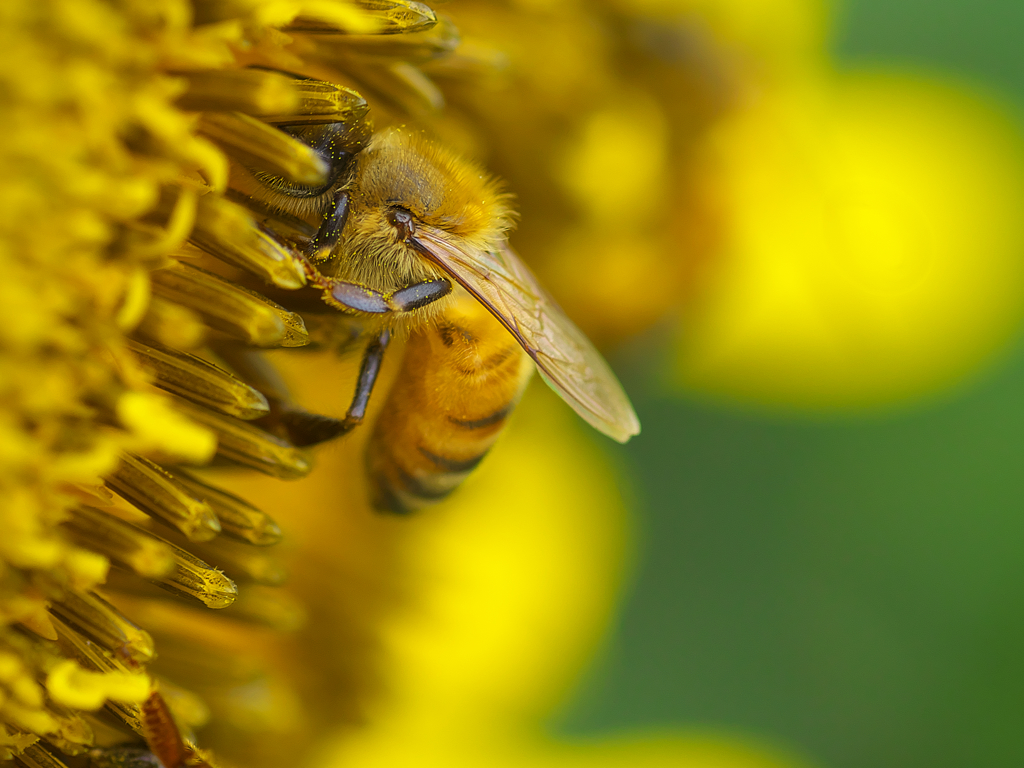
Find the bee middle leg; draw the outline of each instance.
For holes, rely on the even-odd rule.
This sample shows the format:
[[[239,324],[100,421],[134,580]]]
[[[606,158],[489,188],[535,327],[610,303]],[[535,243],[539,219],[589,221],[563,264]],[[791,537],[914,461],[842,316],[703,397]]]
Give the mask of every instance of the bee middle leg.
[[[308,412],[297,408],[284,410],[277,419],[294,445],[304,447],[315,445],[346,434],[362,422],[390,339],[390,333],[385,331],[372,340],[365,348],[353,398],[345,417],[340,419]],[[357,284],[317,275],[317,285],[324,290],[324,300],[330,305],[343,310],[374,314],[414,311],[449,295],[452,289],[451,283],[443,278],[412,284],[389,294],[384,294]]]
[[[288,410],[280,415],[279,422],[285,429],[291,442],[296,446],[303,447],[314,445],[342,436],[361,424],[364,418],[371,394],[379,374],[385,352],[390,340],[390,331],[383,331],[380,335],[371,340],[364,351],[352,401],[344,418],[340,419],[299,410]]]

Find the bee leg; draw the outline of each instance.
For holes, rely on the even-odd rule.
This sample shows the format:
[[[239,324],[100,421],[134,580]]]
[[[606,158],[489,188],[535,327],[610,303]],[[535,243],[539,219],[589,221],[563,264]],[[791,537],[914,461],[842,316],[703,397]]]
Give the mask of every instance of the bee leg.
[[[326,162],[330,169],[325,182],[315,187],[295,183],[282,178],[264,173],[260,175],[261,183],[279,193],[294,198],[318,198],[329,193],[332,188],[336,190],[332,203],[324,203],[323,221],[317,233],[309,243],[307,254],[315,261],[323,260],[330,255],[338,242],[348,217],[349,194],[345,187],[352,175],[354,158],[366,147],[372,134],[372,123],[364,116],[353,121],[301,126],[283,127],[283,131],[309,146]]]
[[[384,314],[398,312],[409,312],[426,306],[450,294],[452,287],[450,282],[444,278],[420,282],[400,289],[389,295],[370,289],[358,284],[320,276],[316,283],[324,292],[323,298],[327,304],[343,310],[350,310],[370,314]]]
[[[295,405],[282,385],[274,382],[265,393],[271,405],[271,413],[263,422],[263,426],[284,437],[298,447],[311,446],[345,434],[361,423],[389,340],[389,334],[385,332],[371,342],[365,350],[354,397],[345,418],[340,419],[308,412]],[[452,289],[451,283],[443,278],[413,284],[402,288],[389,295],[369,289],[361,285],[322,276],[313,268],[308,275],[312,283],[324,291],[324,302],[340,310],[371,314],[383,314],[414,311],[449,295]]]
[[[259,352],[230,345],[225,345],[216,350],[219,357],[230,365],[231,369],[265,396],[270,407],[270,413],[251,423],[298,446],[314,445],[338,434],[335,425],[339,420],[308,412],[298,405],[280,374]]]
[[[338,244],[348,218],[350,196],[347,190],[342,190],[336,195],[333,207],[325,214],[323,223],[307,247],[307,254],[316,261],[327,258]]]
[[[371,394],[379,374],[384,354],[390,340],[390,332],[385,330],[379,336],[368,344],[363,356],[354,396],[343,422],[347,425],[345,432],[362,423]]]
[[[346,434],[363,421],[372,391],[378,376],[386,349],[390,340],[390,333],[386,330],[368,344],[364,352],[353,398],[345,417],[341,420],[300,410],[288,410],[280,415],[279,420],[287,432],[290,440],[294,445],[302,447],[314,445]]]
[[[434,280],[426,281],[410,285],[395,291],[390,298],[394,311],[407,312],[424,307],[449,295],[452,289],[451,283],[446,278],[439,278]]]

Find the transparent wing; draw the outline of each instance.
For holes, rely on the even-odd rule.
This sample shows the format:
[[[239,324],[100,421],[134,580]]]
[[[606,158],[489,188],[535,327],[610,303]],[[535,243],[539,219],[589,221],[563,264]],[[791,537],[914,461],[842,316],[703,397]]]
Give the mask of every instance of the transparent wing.
[[[419,252],[458,282],[485,306],[509,331],[537,364],[542,376],[579,415],[598,430],[620,442],[624,442],[640,431],[639,421],[618,380],[601,355],[540,285],[535,277],[505,242],[492,252],[464,249],[456,246],[444,232],[420,225],[412,242]]]

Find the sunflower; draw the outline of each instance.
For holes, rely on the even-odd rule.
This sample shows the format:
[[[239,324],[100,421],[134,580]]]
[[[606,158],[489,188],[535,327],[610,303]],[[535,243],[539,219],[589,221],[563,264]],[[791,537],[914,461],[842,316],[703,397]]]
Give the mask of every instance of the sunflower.
[[[324,185],[330,170],[312,149],[275,126],[359,121],[369,109],[362,92],[380,99],[380,117],[436,108],[437,88],[411,63],[450,53],[456,39],[451,25],[417,2],[118,2],[8,2],[0,13],[4,46],[0,92],[6,116],[0,161],[7,177],[0,195],[4,294],[14,314],[0,341],[3,415],[0,521],[0,740],[4,756],[31,765],[56,765],[92,750],[138,741],[147,717],[142,705],[156,684],[186,735],[217,713],[226,744],[243,741],[264,719],[300,732],[295,692],[265,671],[269,655],[256,648],[260,632],[293,629],[303,622],[303,608],[282,590],[283,569],[270,548],[282,539],[282,527],[261,509],[203,479],[195,470],[214,462],[293,480],[311,471],[310,455],[253,422],[270,414],[272,385],[246,350],[299,347],[311,340],[303,319],[245,285],[286,292],[303,287],[307,273],[292,249],[261,223],[267,212],[232,188],[229,157],[297,184]],[[352,621],[353,674],[337,695],[352,710],[367,686],[360,640],[376,613],[370,608]],[[298,736],[287,747],[293,758],[304,750]]]
[[[322,186],[330,173],[317,153],[276,126],[357,122],[372,114],[377,126],[412,122],[512,178],[524,199],[523,238],[539,256],[536,265],[593,335],[609,343],[634,335],[682,308],[699,333],[682,344],[682,380],[722,391],[766,379],[747,376],[752,361],[781,359],[719,329],[780,328],[753,312],[765,304],[737,301],[764,263],[733,242],[767,197],[742,195],[763,166],[747,163],[758,127],[787,127],[821,100],[816,49],[820,18],[791,4],[769,45],[751,20],[717,6],[607,3],[583,11],[574,4],[468,5],[452,9],[460,24],[413,0],[13,0],[0,6],[0,98],[5,114],[0,142],[0,291],[8,311],[0,339],[0,756],[36,768],[116,760],[117,748],[142,744],[146,700],[158,688],[186,739],[213,746],[219,758],[237,765],[421,763],[780,765],[791,759],[706,739],[624,739],[604,745],[558,745],[537,734],[569,678],[584,663],[611,611],[628,538],[612,471],[539,392],[528,395],[521,426],[444,513],[413,521],[371,515],[362,464],[363,430],[321,453],[312,482],[287,485],[311,473],[314,457],[276,427],[274,408],[293,399],[312,412],[330,413],[356,377],[355,362],[332,354],[352,337],[345,325],[282,307],[308,280],[293,243],[310,232],[249,195],[237,168],[254,167],[297,185]],[[1015,247],[1014,232],[993,238],[995,262],[971,306],[987,308],[954,368],[992,348],[1016,322],[1018,274],[1003,257]],[[701,54],[680,68],[665,57],[682,41]],[[881,365],[867,380],[883,398],[894,392]],[[752,87],[770,94],[757,110],[741,97]],[[839,375],[827,393],[842,401],[848,379]],[[555,61],[530,55],[546,39]],[[686,205],[683,223],[665,224]],[[729,278],[703,284],[704,272]],[[397,374],[386,364],[381,387]]]

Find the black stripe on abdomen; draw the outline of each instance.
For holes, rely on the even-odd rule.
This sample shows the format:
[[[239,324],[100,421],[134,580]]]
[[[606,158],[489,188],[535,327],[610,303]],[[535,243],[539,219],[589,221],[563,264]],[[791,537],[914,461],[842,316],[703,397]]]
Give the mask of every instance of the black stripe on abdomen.
[[[458,419],[452,416],[448,416],[448,420],[452,423],[465,429],[477,429],[498,424],[504,420],[514,408],[515,402],[506,405],[497,411],[485,417],[475,420],[464,420]]]
[[[375,485],[375,492],[373,502],[376,509],[390,512],[395,514],[404,515],[411,513],[414,508],[406,503],[395,491],[390,482],[382,477]]]
[[[398,480],[405,491],[421,499],[433,501],[445,498],[458,486],[461,478],[454,478],[448,481],[452,484],[448,487],[439,487],[428,485],[424,479],[418,478],[410,474],[400,467],[396,465]],[[433,479],[444,482],[446,474],[433,475]]]
[[[418,446],[418,449],[422,455],[434,464],[437,468],[446,472],[455,473],[459,473],[468,472],[476,467],[486,455],[487,451],[468,459],[455,459],[433,453],[423,446]]]

